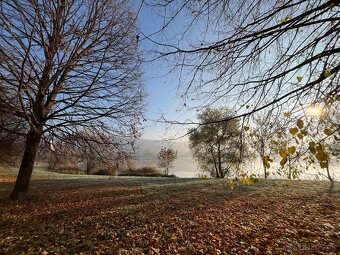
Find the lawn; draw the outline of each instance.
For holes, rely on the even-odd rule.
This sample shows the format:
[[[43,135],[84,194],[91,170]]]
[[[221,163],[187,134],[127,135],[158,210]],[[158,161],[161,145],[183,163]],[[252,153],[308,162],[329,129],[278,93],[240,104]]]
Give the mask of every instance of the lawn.
[[[303,181],[262,180],[253,186],[240,186],[231,191],[227,186],[225,180],[117,177],[87,177],[45,173],[35,175],[27,199],[22,201],[10,201],[6,199],[13,185],[14,175],[7,174],[0,176],[0,254],[340,254],[340,182],[335,183],[331,187],[329,182]]]

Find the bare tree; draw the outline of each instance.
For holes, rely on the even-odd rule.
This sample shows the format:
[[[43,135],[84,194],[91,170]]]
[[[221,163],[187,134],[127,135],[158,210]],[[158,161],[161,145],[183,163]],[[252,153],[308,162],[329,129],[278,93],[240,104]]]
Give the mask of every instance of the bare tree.
[[[173,150],[175,149],[163,147],[158,154],[158,166],[164,169],[164,173],[165,175],[169,175],[169,171],[173,166],[173,164],[177,157],[177,151]]]
[[[275,116],[270,112],[265,115],[263,114],[255,114],[253,117],[253,125],[252,129],[248,133],[249,126],[244,126],[247,130],[248,134],[248,142],[250,146],[259,157],[262,163],[263,171],[265,180],[269,175],[269,164],[273,159],[274,154],[271,142],[276,133],[281,130],[279,128],[280,124],[277,120],[279,116]],[[268,123],[272,123],[269,126]]]
[[[35,158],[41,140],[57,135],[59,139],[89,128],[110,134],[110,138],[123,149],[139,134],[136,129],[143,111],[143,89],[140,68],[140,55],[136,39],[135,16],[126,0],[5,0],[0,2],[0,81],[5,90],[5,96],[1,98],[1,111],[14,115],[26,122],[27,127],[25,148],[16,183],[11,196],[15,198],[27,192]]]
[[[165,22],[158,31],[145,37],[157,44],[158,58],[170,60],[174,73],[178,75],[181,95],[189,109],[191,100],[200,102],[202,107],[225,104],[237,111],[237,115],[233,117],[246,116],[264,109],[275,109],[280,111],[283,107],[296,110],[302,109],[307,105],[322,101],[329,97],[340,93],[339,78],[340,63],[339,58],[339,1],[310,0],[291,1],[273,0],[269,1],[255,0],[220,0],[186,1],[166,0],[162,1],[144,0],[147,6],[156,9]],[[176,34],[172,30],[176,26]],[[180,21],[182,26],[177,26]]]

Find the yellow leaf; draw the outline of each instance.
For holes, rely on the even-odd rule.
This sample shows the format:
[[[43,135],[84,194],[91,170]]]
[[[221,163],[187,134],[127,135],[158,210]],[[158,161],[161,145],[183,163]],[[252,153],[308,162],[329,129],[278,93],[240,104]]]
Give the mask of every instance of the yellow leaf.
[[[248,126],[244,126],[244,130],[247,131],[249,130],[249,127]]]
[[[275,145],[278,145],[278,142],[274,140],[271,140],[271,143]]]
[[[315,147],[315,142],[311,141],[310,143],[309,141],[309,147]]]
[[[286,158],[287,157],[287,153],[285,149],[281,149],[280,154],[280,155],[282,158]]]
[[[228,180],[227,183],[228,188],[232,190],[234,189],[234,185],[233,180]]]
[[[297,135],[300,140],[302,140],[304,136],[302,132],[301,132]]]
[[[315,154],[315,156],[319,161],[323,161],[328,160],[329,157],[328,156],[326,153],[318,152],[319,153]]]
[[[321,168],[324,169],[324,168],[328,168],[328,161],[321,161],[323,162],[319,162]]]
[[[297,122],[297,126],[301,129],[303,128],[304,124],[303,120],[299,119]]]
[[[325,130],[324,128],[324,133],[328,136],[332,135],[333,132],[331,132],[333,131],[327,128]]]
[[[316,148],[319,153],[323,153],[325,150],[325,145],[320,143],[319,142],[316,146]]]
[[[288,158],[283,158],[280,162],[280,164],[283,168],[285,164],[286,164],[287,160],[287,159]]]
[[[279,20],[278,23],[282,24],[283,23],[284,23],[289,20],[293,18],[293,16],[291,15],[289,15],[284,18]]]
[[[303,128],[300,132],[304,135],[307,135],[307,131],[304,129]]]
[[[332,75],[332,74],[329,70],[325,70],[323,73],[323,76],[326,78]]]
[[[297,134],[299,130],[297,129],[299,128],[290,128],[289,131],[293,136]]]
[[[316,149],[313,147],[309,147],[310,152],[313,154],[317,153],[316,152]]]
[[[296,149],[296,147],[294,146],[292,146],[288,148],[289,155],[290,154],[291,154],[295,153]]]
[[[284,116],[288,118],[292,115],[288,112],[284,112]]]
[[[297,76],[297,80],[300,82],[301,82],[303,77],[301,76]]]

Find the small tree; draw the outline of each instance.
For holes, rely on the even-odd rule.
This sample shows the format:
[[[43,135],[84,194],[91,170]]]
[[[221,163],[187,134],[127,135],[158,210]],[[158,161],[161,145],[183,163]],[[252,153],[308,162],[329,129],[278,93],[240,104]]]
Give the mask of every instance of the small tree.
[[[160,151],[158,155],[158,163],[159,167],[164,169],[163,171],[165,175],[169,175],[169,172],[170,168],[173,168],[173,164],[177,157],[177,151],[173,150],[175,149],[163,147]]]
[[[190,134],[189,139],[190,143],[190,147],[198,161],[201,168],[205,171],[209,172],[212,177],[223,178],[231,173],[232,169],[237,170],[239,165],[242,160],[242,151],[245,149],[240,137],[241,132],[239,128],[239,120],[234,119],[217,123],[211,123],[217,120],[224,118],[226,116],[232,117],[233,115],[229,109],[212,109],[208,108],[197,116],[202,124],[198,128],[190,130]]]

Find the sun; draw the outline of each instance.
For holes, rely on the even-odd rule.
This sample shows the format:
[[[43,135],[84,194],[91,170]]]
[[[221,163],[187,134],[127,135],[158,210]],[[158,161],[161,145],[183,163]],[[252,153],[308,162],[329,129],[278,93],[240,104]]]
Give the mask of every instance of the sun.
[[[312,106],[311,106],[306,110],[306,114],[310,116],[321,116],[321,115],[323,111],[321,107],[314,105]]]

